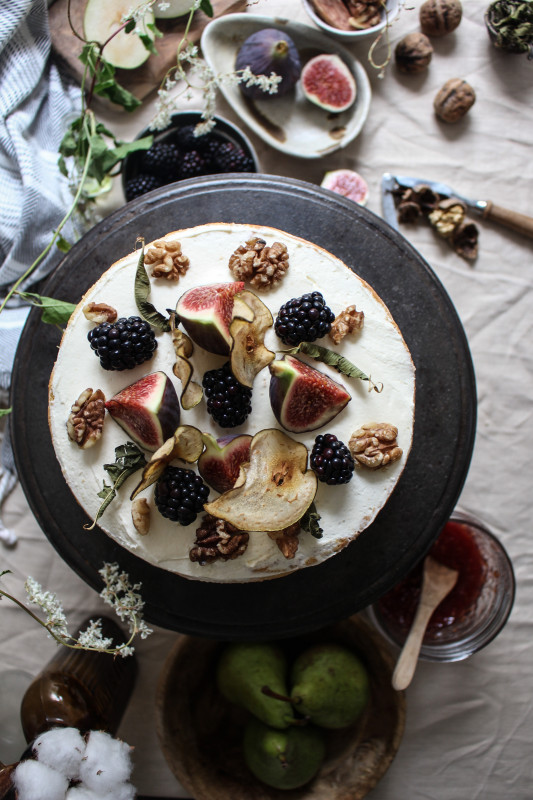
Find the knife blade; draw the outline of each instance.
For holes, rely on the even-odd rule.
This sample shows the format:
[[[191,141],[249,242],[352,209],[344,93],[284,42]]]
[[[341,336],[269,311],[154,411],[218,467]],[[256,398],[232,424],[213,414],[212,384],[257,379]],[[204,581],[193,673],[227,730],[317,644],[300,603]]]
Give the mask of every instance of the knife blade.
[[[458,192],[445,183],[410,176],[394,175],[390,173],[385,173],[382,178],[382,203],[383,215],[387,222],[397,229],[398,225],[394,198],[394,192],[402,188],[414,188],[421,185],[429,186],[434,192],[445,197],[453,197],[463,202],[468,209],[475,212],[485,219],[491,221],[495,221],[517,232],[533,238],[533,217],[528,216],[499,206],[488,200],[478,200],[469,198]]]

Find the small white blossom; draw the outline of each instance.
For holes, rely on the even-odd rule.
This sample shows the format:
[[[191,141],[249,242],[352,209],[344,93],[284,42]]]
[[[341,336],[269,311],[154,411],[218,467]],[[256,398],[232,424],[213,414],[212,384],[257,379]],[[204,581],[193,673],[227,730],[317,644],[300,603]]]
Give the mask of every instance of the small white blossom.
[[[143,640],[152,633],[152,629],[148,628],[142,617],[144,602],[139,592],[141,584],[130,584],[128,574],[120,571],[118,565],[106,563],[99,573],[104,580],[105,586],[99,596],[112,607],[119,618],[128,624],[129,630],[132,635],[138,634]],[[125,654],[123,648],[118,648],[119,654]]]
[[[70,638],[68,631],[67,622],[63,609],[60,602],[55,594],[49,591],[44,591],[42,587],[37,581],[30,577],[28,577],[25,583],[25,589],[30,603],[39,607],[46,615],[46,626],[50,629],[50,633],[60,638],[65,640]]]
[[[133,20],[135,23],[139,23],[143,21],[146,15],[152,8],[153,4],[153,0],[149,0],[148,2],[141,3],[129,9],[121,18],[121,24],[125,23],[129,20]],[[136,29],[135,33],[143,32]]]
[[[89,624],[85,631],[81,632],[78,636],[78,644],[85,649],[92,649],[102,651],[110,650],[113,646],[113,640],[108,637],[104,637],[102,631],[102,622],[100,618],[96,620],[90,620]]]

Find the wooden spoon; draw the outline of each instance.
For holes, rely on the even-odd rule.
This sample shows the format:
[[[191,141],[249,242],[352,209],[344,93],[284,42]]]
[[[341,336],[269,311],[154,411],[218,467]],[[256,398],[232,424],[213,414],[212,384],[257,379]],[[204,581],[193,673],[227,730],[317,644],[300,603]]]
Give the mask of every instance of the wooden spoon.
[[[421,594],[419,604],[410,630],[399,657],[392,678],[393,689],[400,690],[406,689],[412,679],[416,666],[425,631],[432,614],[441,601],[446,597],[455,585],[458,578],[458,571],[447,567],[438,562],[430,556],[426,556],[424,563]]]

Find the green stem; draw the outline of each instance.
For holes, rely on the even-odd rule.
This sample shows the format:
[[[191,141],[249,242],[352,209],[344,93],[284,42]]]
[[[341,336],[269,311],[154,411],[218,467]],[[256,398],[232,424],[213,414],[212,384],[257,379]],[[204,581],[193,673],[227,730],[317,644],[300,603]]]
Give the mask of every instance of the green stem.
[[[62,230],[71,217],[78,205],[90,164],[92,156],[92,147],[90,137],[88,137],[88,147],[84,167],[79,185],[73,201],[69,209],[61,221],[49,243],[25,272],[15,283],[8,292],[0,306],[0,314],[9,300],[18,289],[23,282],[28,278],[50,251],[59,237]],[[87,110],[84,117],[84,124],[90,124],[94,129],[94,116],[91,111]],[[88,117],[91,119],[86,123]]]

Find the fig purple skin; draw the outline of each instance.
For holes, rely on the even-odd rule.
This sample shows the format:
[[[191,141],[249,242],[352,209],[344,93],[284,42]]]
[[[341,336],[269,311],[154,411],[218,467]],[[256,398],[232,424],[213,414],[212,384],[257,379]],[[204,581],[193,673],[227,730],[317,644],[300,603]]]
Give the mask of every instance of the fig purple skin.
[[[210,434],[201,434],[206,448],[198,460],[198,469],[201,476],[212,488],[221,493],[233,488],[239,474],[241,464],[247,462],[249,459],[252,436],[247,434],[237,435],[229,435],[216,439]]]
[[[269,367],[271,373],[270,390],[270,402],[275,417],[285,430],[297,433],[312,431],[324,426],[340,413],[351,399],[349,393],[339,384],[318,370],[290,355],[286,355],[280,360],[272,362]]]
[[[173,435],[180,422],[180,406],[177,394],[171,381],[164,372],[154,372],[126,387],[105,403],[107,410],[113,418],[139,446],[148,451],[155,451],[168,439]]]
[[[237,54],[235,69],[239,71],[249,67],[254,75],[265,75],[269,77],[272,72],[281,77],[281,81],[278,85],[276,93],[272,95],[264,91],[258,86],[246,86],[242,81],[239,85],[242,93],[253,99],[267,99],[285,94],[291,90],[299,79],[301,71],[301,63],[297,48],[291,38],[285,33],[279,30],[271,28],[266,28],[253,33],[244,41]]]
[[[233,317],[234,295],[244,289],[244,282],[237,281],[232,283],[207,285],[193,288],[179,298],[176,309],[177,316],[193,342],[210,353],[225,355],[229,354],[232,340],[229,331],[229,326]]]
[[[304,67],[301,74],[301,84],[303,92],[308,100],[325,110],[339,113],[347,110],[354,103],[356,96],[356,82],[351,72],[339,56],[325,54],[311,58]]]

